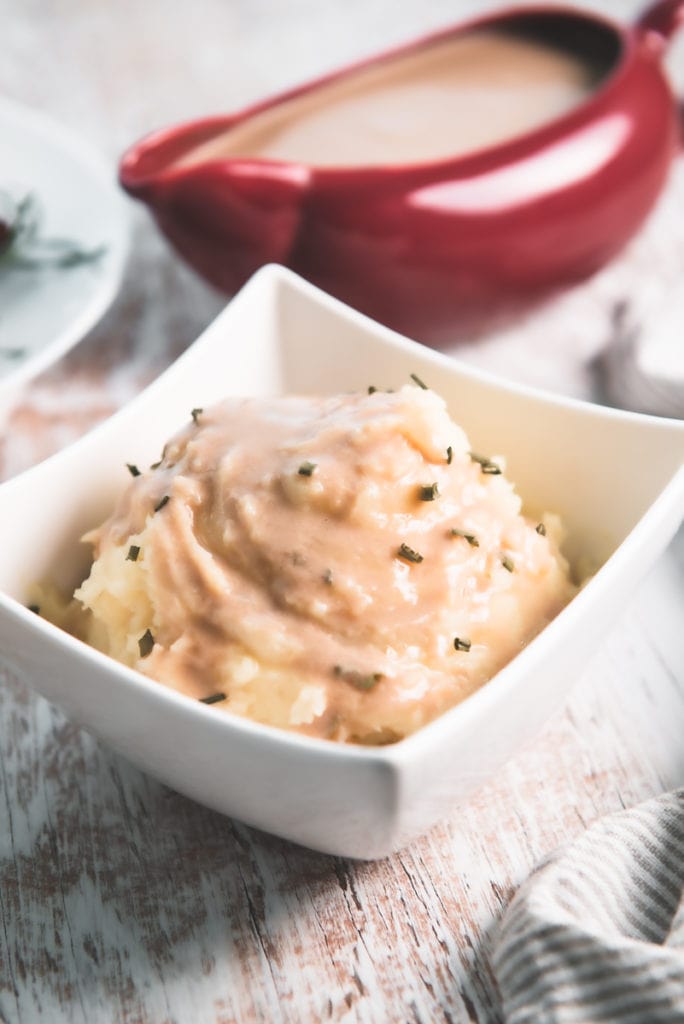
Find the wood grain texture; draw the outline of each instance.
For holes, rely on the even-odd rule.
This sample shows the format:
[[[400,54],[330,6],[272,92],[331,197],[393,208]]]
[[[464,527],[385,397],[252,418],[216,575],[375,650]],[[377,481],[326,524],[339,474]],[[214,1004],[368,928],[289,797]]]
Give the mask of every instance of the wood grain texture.
[[[428,1022],[498,1024],[500,1016],[489,956],[499,914],[512,892],[546,853],[575,836],[597,817],[684,781],[684,633],[681,628],[684,587],[684,533],[679,536],[636,595],[560,712],[534,743],[473,798],[455,807],[447,820],[399,855],[376,864],[360,864],[312,853],[205,810],[140,773],[6,673],[0,676],[0,1020],[6,1024],[228,1024],[234,1022]],[[0,0],[4,37],[0,92],[51,111],[114,158],[129,141],[152,127],[198,113],[229,108],[347,60],[482,8],[478,2],[435,0],[429,5],[398,5],[386,0],[279,4],[272,0],[200,0],[193,5],[140,4],[68,0],[54,8],[38,0]],[[220,309],[224,301],[195,279],[168,251],[142,212],[135,209],[133,253],[120,298],[105,319],[73,353],[26,390],[0,440],[0,475],[8,477],[68,443],[124,403],[175,358]],[[592,385],[589,361],[605,342],[615,301],[641,296],[649,281],[671,288],[684,273],[684,176],[680,167],[646,231],[610,269],[505,333],[462,351],[468,359],[535,382],[586,394]],[[616,16],[633,14],[636,3],[606,1],[595,5]]]

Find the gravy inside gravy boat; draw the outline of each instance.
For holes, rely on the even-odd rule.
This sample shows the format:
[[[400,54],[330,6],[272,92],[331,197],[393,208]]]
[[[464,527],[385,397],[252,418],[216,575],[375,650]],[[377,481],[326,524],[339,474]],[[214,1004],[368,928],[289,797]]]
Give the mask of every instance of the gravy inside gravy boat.
[[[676,101],[660,62],[668,39],[684,18],[684,0],[657,0],[635,24],[625,28],[607,19],[567,7],[510,8],[445,30],[233,114],[203,119],[156,132],[132,147],[121,160],[120,179],[127,191],[147,203],[170,242],[210,282],[231,294],[263,263],[280,262],[337,297],[395,329],[437,345],[472,336],[558,288],[586,277],[610,259],[638,228],[657,197],[679,143],[681,127]]]
[[[547,41],[534,40],[509,31],[474,31],[378,65],[267,110],[231,128],[182,157],[178,164],[187,167],[209,160],[231,158],[276,160],[319,166],[374,166],[446,160],[511,139],[568,112],[592,91],[607,69],[597,62]]]

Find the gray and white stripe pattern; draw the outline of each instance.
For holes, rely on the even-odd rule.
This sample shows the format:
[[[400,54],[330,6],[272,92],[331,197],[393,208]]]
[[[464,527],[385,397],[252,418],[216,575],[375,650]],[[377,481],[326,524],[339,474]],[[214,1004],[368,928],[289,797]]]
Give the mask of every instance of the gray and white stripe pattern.
[[[533,873],[512,901],[501,924],[493,961],[501,994],[506,1024],[591,1024],[608,1021],[623,1024],[671,1024],[684,1022],[684,788],[598,822],[574,843],[556,852]]]

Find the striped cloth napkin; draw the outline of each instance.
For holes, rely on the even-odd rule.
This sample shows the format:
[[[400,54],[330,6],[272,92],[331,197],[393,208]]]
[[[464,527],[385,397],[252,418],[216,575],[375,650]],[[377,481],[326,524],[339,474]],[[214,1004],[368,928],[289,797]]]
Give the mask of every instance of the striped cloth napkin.
[[[672,1024],[684,1022],[684,788],[594,823],[578,840],[551,855],[524,884],[511,903],[501,924],[494,955],[494,967],[501,994],[506,1024],[594,1024],[602,1021],[623,1024]]]

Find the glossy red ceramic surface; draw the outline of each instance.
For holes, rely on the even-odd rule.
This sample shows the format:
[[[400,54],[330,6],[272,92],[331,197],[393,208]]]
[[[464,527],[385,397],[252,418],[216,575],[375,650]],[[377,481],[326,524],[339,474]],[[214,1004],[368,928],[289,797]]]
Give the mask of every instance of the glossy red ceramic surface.
[[[660,64],[667,40],[684,18],[684,0],[659,0],[632,26],[626,28],[574,8],[512,8],[447,30],[279,96],[234,115],[209,118],[155,132],[132,147],[121,160],[120,181],[130,194],[147,203],[165,235],[196,270],[220,289],[233,293],[262,263],[279,262],[378,320],[434,344],[472,333],[554,289],[591,274],[614,255],[639,226],[656,199],[681,138],[677,104]],[[381,60],[477,28],[541,18],[570,39],[594,31],[614,53],[610,71],[589,98],[567,114],[513,140],[454,159],[416,165],[325,168],[256,159],[224,158],[178,168],[174,163],[199,144],[264,110]]]

